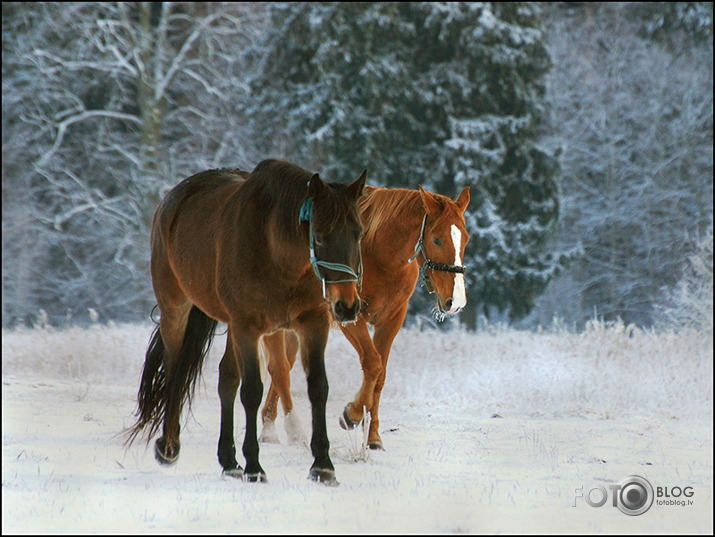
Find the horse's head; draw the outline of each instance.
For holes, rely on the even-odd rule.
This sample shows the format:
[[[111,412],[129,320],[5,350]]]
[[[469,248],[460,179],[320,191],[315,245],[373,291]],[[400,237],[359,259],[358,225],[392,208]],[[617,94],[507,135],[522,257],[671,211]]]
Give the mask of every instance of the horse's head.
[[[438,196],[420,188],[420,193],[425,211],[420,238],[416,248],[415,256],[421,264],[421,274],[423,282],[429,292],[436,295],[438,315],[455,314],[467,304],[463,262],[466,245],[469,239],[463,214],[470,200],[469,187],[464,187],[455,202],[444,196]]]
[[[311,230],[311,260],[315,273],[322,282],[324,298],[329,301],[334,318],[338,322],[355,322],[360,309],[359,287],[361,283],[362,273],[361,241],[363,230],[357,206],[357,201],[363,193],[367,174],[366,170],[350,185],[323,182],[316,172],[310,180],[308,196],[312,203]]]

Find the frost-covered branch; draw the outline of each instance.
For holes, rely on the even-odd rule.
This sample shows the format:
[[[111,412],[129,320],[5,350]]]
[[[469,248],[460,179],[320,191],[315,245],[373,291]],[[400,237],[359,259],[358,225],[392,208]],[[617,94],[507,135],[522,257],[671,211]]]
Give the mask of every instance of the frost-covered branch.
[[[148,240],[151,217],[166,187],[210,164],[250,167],[255,162],[244,122],[235,113],[235,104],[242,99],[246,89],[240,51],[260,33],[262,6],[254,4],[197,4],[63,3],[3,5],[3,239],[3,267],[3,323],[25,322],[43,308],[52,322],[62,322],[67,311],[96,310],[103,319],[140,319],[151,309]]]
[[[582,256],[572,271],[554,284],[553,295],[559,297],[557,306],[584,321],[592,317],[594,308],[610,317],[645,325],[652,323],[664,288],[673,287],[679,277],[681,261],[694,246],[689,237],[701,235],[712,223],[712,191],[712,69],[703,69],[702,65],[712,65],[712,48],[698,46],[669,51],[654,41],[643,37],[633,13],[639,7],[627,4],[601,4],[596,9],[596,23],[589,23],[577,14],[582,8],[553,9],[549,45],[554,65],[549,76],[549,110],[552,133],[545,143],[562,148],[562,217],[559,240],[560,244],[582,244]]]
[[[48,151],[44,153],[35,165],[37,167],[43,167],[47,161],[51,158],[61,145],[68,127],[75,123],[83,121],[91,118],[102,117],[131,122],[135,124],[141,125],[141,120],[134,115],[104,110],[88,110],[62,120],[56,125],[57,133],[53,144]]]
[[[202,19],[198,25],[186,39],[180,49],[173,58],[166,73],[162,77],[157,79],[157,83],[154,92],[154,97],[156,101],[162,100],[168,87],[173,81],[176,75],[180,70],[188,52],[190,51],[194,43],[199,37],[206,27],[216,20],[221,17],[221,13],[214,13]]]

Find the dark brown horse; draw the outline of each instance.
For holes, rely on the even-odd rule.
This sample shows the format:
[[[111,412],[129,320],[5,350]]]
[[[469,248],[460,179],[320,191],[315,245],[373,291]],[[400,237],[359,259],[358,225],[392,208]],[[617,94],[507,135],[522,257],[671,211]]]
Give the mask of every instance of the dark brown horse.
[[[217,455],[225,473],[249,481],[265,481],[265,474],[258,460],[257,415],[263,393],[258,354],[259,337],[279,329],[292,329],[299,339],[312,407],[312,451],[314,459],[309,478],[328,484],[336,484],[325,423],[325,410],[328,388],[324,365],[324,353],[332,317],[341,322],[355,321],[360,305],[358,291],[361,269],[360,237],[363,231],[356,205],[365,185],[366,171],[349,186],[323,182],[318,176],[286,162],[270,160],[262,162],[248,175],[237,170],[211,170],[189,177],[169,192],[155,212],[151,236],[151,270],[153,286],[161,316],[148,348],[138,396],[138,421],[128,432],[128,444],[147,428],[147,442],[163,425],[163,434],[155,443],[155,458],[162,464],[173,464],[179,457],[180,418],[184,401],[189,402],[218,321],[228,324],[227,346],[220,367],[221,429]],[[246,429],[243,447],[247,467],[243,470],[236,461],[233,428],[233,408],[239,384],[246,417]]]
[[[383,446],[379,431],[379,405],[381,392],[385,383],[387,362],[393,341],[404,321],[409,300],[414,291],[417,280],[421,278],[428,292],[435,294],[438,315],[454,314],[467,304],[462,262],[466,245],[469,239],[463,214],[469,203],[469,188],[464,188],[455,201],[444,196],[424,191],[367,187],[359,203],[361,217],[365,230],[362,246],[364,273],[361,293],[362,307],[357,322],[353,324],[343,324],[339,327],[359,354],[363,372],[363,383],[354,400],[346,405],[341,421],[343,428],[354,428],[363,418],[363,406],[371,415],[368,441],[371,448],[379,450]],[[302,434],[291,411],[293,406],[290,394],[290,370],[295,362],[298,346],[294,334],[287,332],[263,337],[272,381],[263,410],[263,441],[277,441],[274,424],[278,399],[282,402],[289,438],[296,441]],[[373,337],[368,333],[368,323],[374,325]]]

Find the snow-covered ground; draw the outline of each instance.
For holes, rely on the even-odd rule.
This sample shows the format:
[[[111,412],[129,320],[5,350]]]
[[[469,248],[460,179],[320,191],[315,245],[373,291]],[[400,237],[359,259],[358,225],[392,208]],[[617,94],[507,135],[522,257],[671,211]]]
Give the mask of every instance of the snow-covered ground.
[[[192,411],[183,424],[181,460],[168,470],[155,464],[152,447],[137,444],[125,451],[115,435],[132,422],[137,388],[151,326],[98,326],[87,329],[2,331],[2,533],[187,533],[572,533],[713,532],[713,363],[712,336],[643,333],[626,327],[594,324],[582,334],[497,331],[476,333],[403,330],[395,341],[381,406],[381,433],[387,451],[362,453],[360,434],[339,429],[338,416],[359,385],[361,376],[356,354],[339,332],[332,331],[326,359],[331,390],[328,405],[330,449],[340,486],[332,489],[306,480],[312,458],[306,446],[262,444],[261,461],[270,483],[250,484],[222,476],[216,456],[219,419],[217,368],[226,336],[216,337]],[[661,505],[662,497],[642,516],[626,516],[608,500],[603,507],[591,507],[579,496],[599,485],[606,489],[633,474],[672,494],[691,486],[692,496],[676,498],[685,505]],[[308,433],[310,412],[303,372],[297,366],[292,375],[296,410]],[[243,412],[237,404],[237,446],[242,443]],[[600,498],[597,489],[589,497],[596,503]],[[280,418],[277,432],[285,439]]]

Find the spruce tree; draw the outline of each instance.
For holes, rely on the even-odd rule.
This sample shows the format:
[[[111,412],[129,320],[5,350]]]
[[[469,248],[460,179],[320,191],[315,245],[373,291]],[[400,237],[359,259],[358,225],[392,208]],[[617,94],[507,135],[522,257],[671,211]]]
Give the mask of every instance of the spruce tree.
[[[471,186],[472,200],[466,216],[471,239],[467,251],[469,305],[463,320],[473,327],[478,312],[508,311],[512,319],[526,315],[561,264],[544,246],[558,216],[557,161],[534,144],[542,117],[543,79],[550,66],[539,21],[539,6],[534,4],[444,3],[401,3],[274,4],[267,39],[256,51],[256,76],[251,80],[252,99],[245,111],[253,123],[258,142],[267,152],[291,158],[330,177],[347,180],[357,169],[368,168],[371,184],[414,187],[418,185],[452,197],[464,186]],[[413,302],[422,310],[426,296],[418,292]]]

